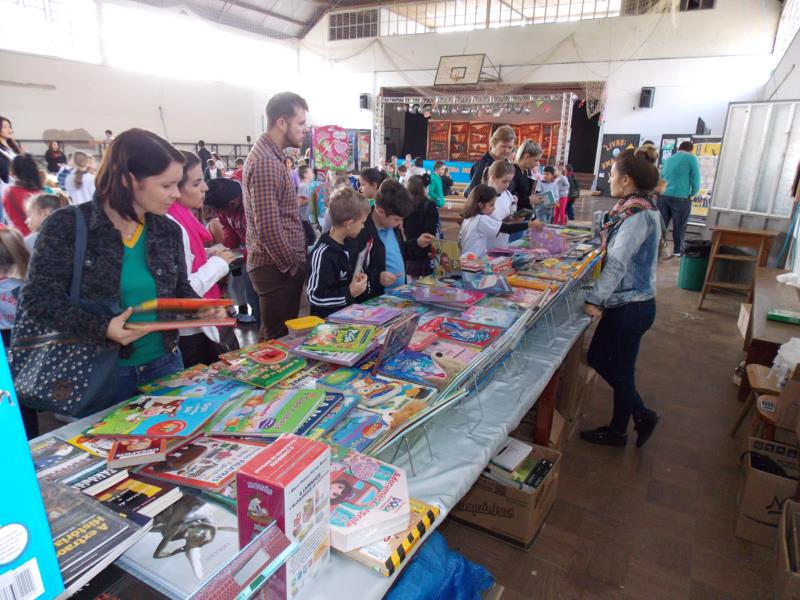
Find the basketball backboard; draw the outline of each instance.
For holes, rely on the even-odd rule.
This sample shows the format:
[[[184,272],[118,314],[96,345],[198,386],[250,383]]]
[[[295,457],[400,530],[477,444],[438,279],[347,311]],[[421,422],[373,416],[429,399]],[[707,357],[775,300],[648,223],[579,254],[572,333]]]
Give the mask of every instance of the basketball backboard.
[[[434,84],[436,86],[459,85],[474,85],[479,83],[480,78],[486,54],[473,54],[469,55],[441,56]]]

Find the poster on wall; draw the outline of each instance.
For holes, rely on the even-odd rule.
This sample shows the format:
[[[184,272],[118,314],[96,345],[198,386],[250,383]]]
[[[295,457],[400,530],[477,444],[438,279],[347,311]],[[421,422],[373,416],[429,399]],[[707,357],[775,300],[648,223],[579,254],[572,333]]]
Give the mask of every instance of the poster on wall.
[[[352,167],[353,157],[352,147],[349,143],[348,131],[337,126],[322,126],[313,128],[312,138],[313,144],[313,152],[315,168],[323,170],[345,170]]]
[[[722,138],[718,137],[700,136],[693,136],[690,141],[694,142],[694,153],[698,160],[701,180],[699,192],[692,199],[691,217],[705,218],[708,214],[717,166],[721,149]]]
[[[351,129],[347,130],[348,158],[346,169],[349,173],[356,169],[357,141],[357,130]]]
[[[599,168],[597,175],[597,189],[607,194],[609,193],[609,174],[614,160],[620,153],[629,148],[634,148],[638,147],[640,139],[640,134],[603,134]]]
[[[369,166],[370,162],[370,142],[371,132],[368,130],[359,130],[357,135],[358,141],[358,158],[359,168],[363,168]]]
[[[661,146],[659,154],[659,165],[662,166],[668,158],[674,154],[681,143],[685,141],[691,141],[693,135],[689,134],[663,134],[661,140]]]

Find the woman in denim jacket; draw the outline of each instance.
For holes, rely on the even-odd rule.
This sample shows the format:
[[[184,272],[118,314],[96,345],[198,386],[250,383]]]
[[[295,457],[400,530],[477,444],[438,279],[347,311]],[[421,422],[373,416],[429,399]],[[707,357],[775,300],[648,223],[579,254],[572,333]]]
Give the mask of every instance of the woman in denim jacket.
[[[641,447],[650,437],[659,419],[655,412],[646,408],[636,388],[635,367],[641,339],[654,322],[656,270],[661,232],[660,216],[651,195],[659,185],[660,177],[655,161],[657,157],[654,146],[623,151],[615,161],[610,173],[611,195],[619,200],[606,216],[603,234],[606,251],[605,263],[599,280],[586,299],[585,312],[594,318],[600,317],[588,354],[588,362],[614,389],[614,410],[609,425],[581,432],[581,438],[592,443],[615,446],[626,446],[629,420],[633,417],[637,434],[637,447]]]

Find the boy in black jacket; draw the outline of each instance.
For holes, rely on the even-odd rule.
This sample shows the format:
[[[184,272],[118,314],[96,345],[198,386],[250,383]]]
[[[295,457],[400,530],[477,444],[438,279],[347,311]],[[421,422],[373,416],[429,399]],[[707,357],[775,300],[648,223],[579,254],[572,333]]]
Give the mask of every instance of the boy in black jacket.
[[[364,227],[357,239],[358,252],[363,251],[372,242],[364,263],[364,271],[367,277],[367,288],[365,293],[356,299],[357,302],[382,295],[386,288],[405,283],[405,260],[417,259],[426,255],[427,249],[435,238],[430,233],[424,233],[414,239],[406,240],[401,229],[404,220],[413,210],[413,201],[409,193],[403,185],[396,181],[388,179],[381,184],[375,201],[375,205],[365,222]]]
[[[323,318],[353,303],[355,297],[362,295],[367,289],[367,276],[362,272],[354,277],[354,269],[357,255],[355,239],[362,230],[370,210],[369,202],[360,194],[350,187],[338,188],[332,195],[328,207],[332,225],[330,231],[322,235],[310,253],[308,259],[309,278],[306,292],[310,307],[310,314]]]

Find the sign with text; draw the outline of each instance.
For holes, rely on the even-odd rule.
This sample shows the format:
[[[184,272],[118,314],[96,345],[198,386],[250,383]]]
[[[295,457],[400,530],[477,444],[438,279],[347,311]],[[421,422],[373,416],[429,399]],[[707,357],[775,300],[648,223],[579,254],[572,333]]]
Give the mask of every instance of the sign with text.
[[[634,148],[638,147],[640,139],[640,134],[603,134],[599,168],[597,176],[597,189],[606,194],[610,192],[609,181],[609,174],[614,160],[620,153],[629,148]]]

